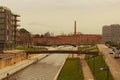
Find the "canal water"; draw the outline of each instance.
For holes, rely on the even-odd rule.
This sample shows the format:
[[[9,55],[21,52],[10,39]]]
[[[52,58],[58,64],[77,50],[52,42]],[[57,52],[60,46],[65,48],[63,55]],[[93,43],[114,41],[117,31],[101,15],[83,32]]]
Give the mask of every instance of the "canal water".
[[[36,63],[21,71],[17,73],[10,77],[9,78],[8,80],[54,80],[54,78],[57,73],[59,69],[62,65],[68,55],[69,54],[51,54],[51,55],[44,59]],[[68,49],[68,50],[72,48],[70,47],[66,47],[62,49]]]

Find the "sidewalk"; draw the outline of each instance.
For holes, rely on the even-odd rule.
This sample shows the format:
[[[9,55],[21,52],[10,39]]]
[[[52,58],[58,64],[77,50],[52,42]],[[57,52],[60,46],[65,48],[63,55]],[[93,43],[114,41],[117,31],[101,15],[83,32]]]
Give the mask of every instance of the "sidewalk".
[[[7,74],[11,75],[12,74],[18,71],[19,71],[24,68],[32,64],[38,60],[46,56],[46,54],[40,54],[38,55],[33,57],[29,59],[27,59],[18,63],[17,63],[14,65],[10,66],[0,69],[0,80],[2,80],[2,79],[7,77]]]
[[[82,67],[84,78],[84,80],[94,80],[94,78],[90,69],[85,59],[85,54],[81,54],[80,56],[80,60]]]
[[[120,80],[120,64],[109,54],[108,49],[105,45],[99,44],[98,47],[100,51],[104,56],[105,61],[109,67],[109,68],[114,79],[115,80]]]
[[[24,50],[5,50],[4,53],[19,53],[24,52]]]
[[[70,54],[69,57],[75,57],[73,58],[77,57],[81,58],[80,59],[81,64],[84,77],[84,80],[94,80],[94,76],[93,76],[91,71],[85,59],[85,54],[80,54],[80,56],[76,55],[78,54],[72,54],[74,55]],[[73,48],[73,50],[77,50],[77,48]]]

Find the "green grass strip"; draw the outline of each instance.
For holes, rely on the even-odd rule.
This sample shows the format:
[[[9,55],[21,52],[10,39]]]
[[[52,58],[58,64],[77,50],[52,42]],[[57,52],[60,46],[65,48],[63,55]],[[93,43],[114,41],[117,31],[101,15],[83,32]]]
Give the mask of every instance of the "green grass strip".
[[[99,52],[99,50],[97,46],[92,46],[86,49],[88,51],[95,52]]]
[[[47,50],[47,48],[41,47],[39,48],[18,48],[16,49],[27,51],[38,51]]]
[[[83,47],[79,46],[78,49],[78,50],[83,51],[85,50],[91,52],[99,52],[99,50],[97,46],[95,45],[96,46],[87,47]]]
[[[59,75],[57,80],[83,80],[82,68],[81,67],[79,58],[68,58],[65,63]]]
[[[79,52],[80,51],[82,51],[86,48],[84,47],[78,47]]]
[[[94,75],[96,80],[113,80],[111,73],[109,71],[109,75],[107,78],[107,70],[100,70],[100,68],[104,68],[107,67],[107,66],[102,56],[100,56],[92,57],[95,55],[86,55],[86,59],[90,68],[93,73],[93,75]]]

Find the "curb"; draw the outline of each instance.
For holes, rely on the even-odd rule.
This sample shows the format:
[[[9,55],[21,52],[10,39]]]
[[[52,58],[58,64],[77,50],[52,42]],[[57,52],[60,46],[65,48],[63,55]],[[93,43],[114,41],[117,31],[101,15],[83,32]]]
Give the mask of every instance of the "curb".
[[[53,80],[57,80],[58,77],[66,61],[66,59],[69,57],[66,57],[66,58],[62,64],[62,65],[59,69]]]

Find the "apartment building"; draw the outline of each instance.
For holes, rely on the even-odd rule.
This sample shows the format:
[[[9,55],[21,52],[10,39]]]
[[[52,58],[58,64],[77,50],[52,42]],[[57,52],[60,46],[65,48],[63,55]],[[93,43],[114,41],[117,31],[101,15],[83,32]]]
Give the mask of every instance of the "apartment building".
[[[109,26],[103,26],[102,35],[103,33],[103,41],[104,43],[108,41],[116,42],[120,42],[120,25],[118,24],[113,24]]]
[[[0,50],[6,49],[10,49],[14,47],[16,43],[16,30],[18,25],[17,22],[19,21],[18,18],[19,17],[21,16],[12,13],[10,9],[6,7],[0,6]]]

